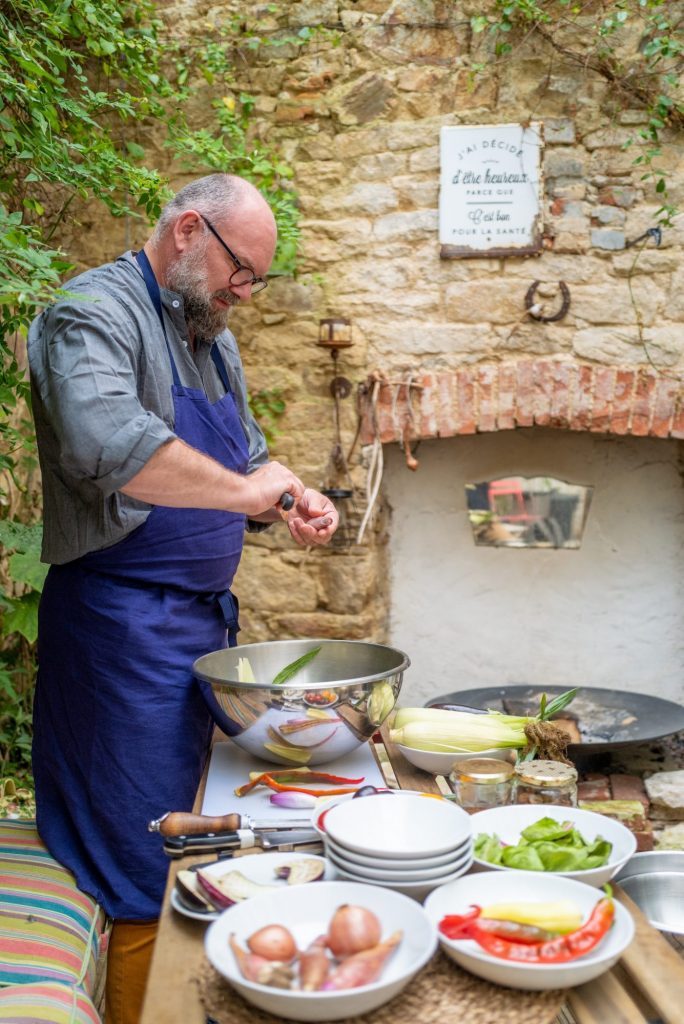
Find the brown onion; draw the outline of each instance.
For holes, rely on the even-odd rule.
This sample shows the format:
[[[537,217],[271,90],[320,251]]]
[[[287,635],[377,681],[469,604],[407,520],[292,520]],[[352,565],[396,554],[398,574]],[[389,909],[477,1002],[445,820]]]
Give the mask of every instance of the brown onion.
[[[365,908],[352,905],[342,905],[335,912],[329,926],[327,938],[328,946],[335,957],[344,958],[372,947],[378,944],[381,938],[381,925],[376,915]]]
[[[247,940],[247,944],[251,952],[270,960],[288,963],[295,959],[298,951],[295,940],[290,932],[283,925],[273,924],[261,928],[250,936]]]

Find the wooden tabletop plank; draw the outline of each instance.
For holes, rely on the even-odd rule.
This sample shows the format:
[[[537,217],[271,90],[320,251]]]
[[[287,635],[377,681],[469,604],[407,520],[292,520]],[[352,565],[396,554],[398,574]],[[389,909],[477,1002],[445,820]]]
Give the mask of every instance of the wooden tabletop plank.
[[[648,1020],[620,984],[611,970],[593,981],[568,991],[568,1004],[577,1024],[644,1024]]]
[[[619,886],[615,886],[615,896],[629,912],[633,918],[636,930],[634,941],[622,956],[621,963],[637,987],[643,992],[659,1014],[665,1024],[681,1024],[684,1019],[684,963],[681,958],[660,932],[652,926],[641,910]]]

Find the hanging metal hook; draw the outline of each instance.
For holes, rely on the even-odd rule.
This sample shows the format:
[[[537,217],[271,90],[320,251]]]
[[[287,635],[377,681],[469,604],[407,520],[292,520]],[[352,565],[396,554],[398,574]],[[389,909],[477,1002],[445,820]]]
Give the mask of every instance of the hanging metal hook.
[[[625,248],[630,248],[642,241],[650,237],[654,239],[656,247],[660,246],[662,239],[662,229],[659,227],[651,227],[638,237],[625,243]]]

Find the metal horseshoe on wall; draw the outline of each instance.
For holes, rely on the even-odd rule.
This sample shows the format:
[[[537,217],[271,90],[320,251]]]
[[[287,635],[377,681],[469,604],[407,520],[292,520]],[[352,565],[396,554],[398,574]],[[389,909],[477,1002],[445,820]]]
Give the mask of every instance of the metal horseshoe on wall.
[[[565,317],[570,307],[570,292],[568,287],[563,281],[559,281],[558,285],[563,299],[560,309],[552,315],[545,315],[531,311],[535,304],[535,293],[541,281],[535,280],[527,291],[525,298],[525,304],[530,316],[535,320],[546,323],[558,321]]]

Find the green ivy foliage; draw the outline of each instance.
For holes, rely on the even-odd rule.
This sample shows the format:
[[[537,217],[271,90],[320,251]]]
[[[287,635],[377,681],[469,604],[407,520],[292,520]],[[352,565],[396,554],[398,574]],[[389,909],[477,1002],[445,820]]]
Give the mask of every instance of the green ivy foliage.
[[[274,147],[252,133],[254,99],[236,88],[233,70],[238,49],[256,50],[271,45],[303,46],[316,30],[259,35],[257,11],[250,14],[250,26],[229,7],[224,17],[202,25],[195,38],[175,39],[162,18],[164,5],[147,0],[4,0],[0,5],[0,358],[0,506],[8,507],[9,480],[20,494],[28,467],[35,463],[35,441],[28,414],[30,394],[20,355],[28,326],[41,307],[63,294],[62,283],[73,267],[55,242],[75,200],[101,202],[103,218],[129,216],[153,220],[170,194],[166,181],[150,161],[146,140],[164,141],[177,165],[197,176],[219,170],[245,176],[261,190],[273,208],[280,232],[274,272],[294,272],[298,235],[298,212],[291,170]],[[40,561],[40,523],[0,522],[0,649],[0,773],[30,773],[30,727],[38,601],[45,573]],[[208,126],[196,130],[186,114],[202,88],[214,116]],[[279,413],[279,397],[271,395],[255,398],[269,431]],[[26,519],[36,518],[27,501]]]

